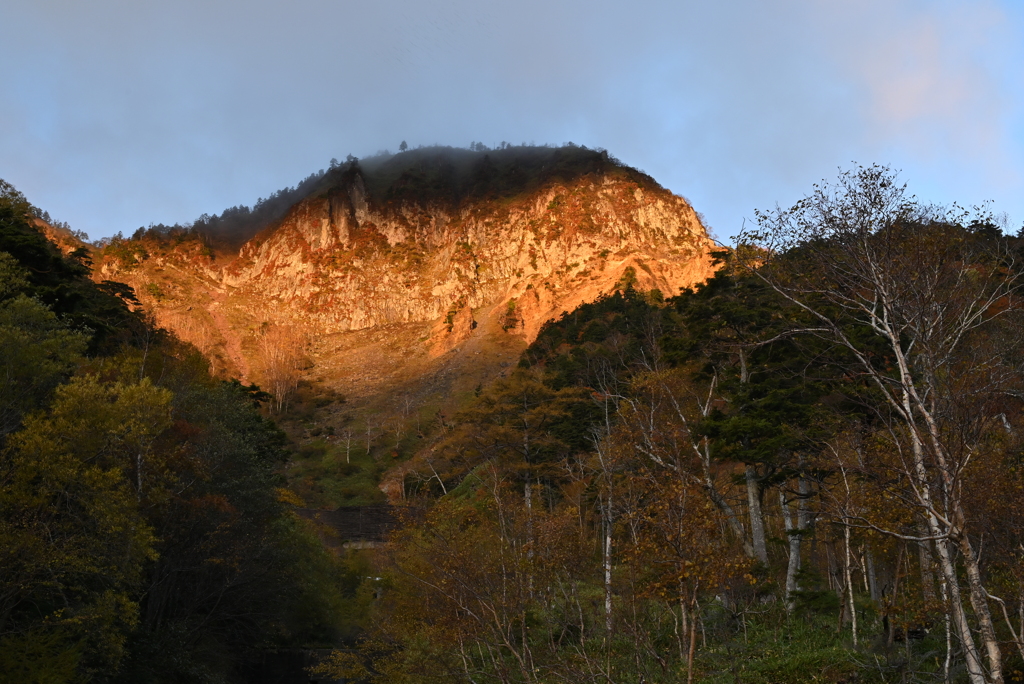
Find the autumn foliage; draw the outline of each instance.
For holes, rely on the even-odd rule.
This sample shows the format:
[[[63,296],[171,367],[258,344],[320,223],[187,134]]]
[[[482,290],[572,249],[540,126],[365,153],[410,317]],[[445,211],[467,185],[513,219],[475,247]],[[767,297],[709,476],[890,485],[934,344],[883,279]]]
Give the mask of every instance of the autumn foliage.
[[[116,283],[89,285],[85,262],[57,254],[26,222],[28,203],[5,184],[0,209],[0,578],[0,681],[247,681],[262,656],[274,650],[323,648],[312,675],[365,682],[752,682],[961,682],[999,684],[1024,680],[1024,316],[1020,237],[1005,235],[986,212],[920,206],[887,168],[868,166],[820,186],[794,207],[762,213],[735,249],[717,253],[721,268],[707,283],[673,297],[635,291],[633,282],[546,325],[516,365],[466,399],[456,415],[389,428],[396,444],[415,442],[419,451],[399,467],[406,512],[382,549],[334,554],[289,509],[299,498],[282,487],[287,441],[266,416],[285,414],[304,367],[306,341],[287,327],[266,325],[257,335],[263,380],[278,402],[254,386],[214,381],[204,358],[133,312],[131,291]],[[332,455],[320,440],[321,468],[350,471],[353,436],[372,461],[373,416],[362,435],[347,429]],[[438,168],[402,177],[404,194],[426,193]],[[501,166],[465,192],[501,196]]]
[[[387,578],[362,650],[337,653],[321,670],[380,681],[561,682],[756,681],[1017,681],[1024,656],[1024,588],[1021,579],[1021,367],[1020,241],[1003,235],[986,215],[918,206],[887,168],[872,167],[845,174],[792,208],[764,214],[739,249],[719,253],[723,268],[706,285],[667,300],[624,288],[545,327],[514,372],[481,392],[407,479],[409,493],[429,513],[394,536],[382,561]]]
[[[0,182],[0,336],[3,371],[0,375],[0,682],[168,681],[222,681],[243,677],[257,647],[336,640],[339,627],[337,564],[281,501],[278,471],[286,456],[283,436],[257,409],[266,396],[256,388],[214,380],[200,353],[156,328],[126,304],[134,302],[130,289],[115,283],[93,286],[85,263],[61,255],[28,221],[29,205],[13,188]]]

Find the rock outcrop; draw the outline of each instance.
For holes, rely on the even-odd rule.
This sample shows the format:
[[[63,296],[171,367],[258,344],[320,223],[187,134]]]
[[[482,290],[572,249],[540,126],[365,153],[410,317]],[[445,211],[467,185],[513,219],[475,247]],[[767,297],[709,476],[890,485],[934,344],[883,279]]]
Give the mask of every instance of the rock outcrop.
[[[96,278],[128,282],[160,323],[196,345],[214,361],[215,370],[259,380],[261,335],[271,328],[293,330],[311,350],[305,364],[323,365],[340,347],[322,341],[377,330],[409,330],[394,341],[412,348],[397,350],[395,364],[416,357],[442,359],[477,334],[504,335],[528,344],[546,321],[617,288],[656,289],[668,297],[707,278],[714,268],[709,253],[715,246],[693,208],[643,174],[615,163],[605,154],[577,148],[552,150],[523,162],[512,148],[477,154],[460,169],[423,151],[409,152],[376,163],[349,164],[327,172],[314,192],[294,205],[284,218],[251,237],[237,252],[218,251],[214,236],[183,233],[116,241],[98,255]]]

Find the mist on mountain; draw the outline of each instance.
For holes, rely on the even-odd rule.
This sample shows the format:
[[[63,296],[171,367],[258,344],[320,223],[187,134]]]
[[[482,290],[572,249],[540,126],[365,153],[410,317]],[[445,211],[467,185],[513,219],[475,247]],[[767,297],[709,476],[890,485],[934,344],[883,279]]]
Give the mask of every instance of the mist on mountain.
[[[215,215],[203,214],[191,223],[169,225],[158,223],[137,230],[132,237],[193,233],[200,235],[216,248],[236,250],[249,239],[284,218],[290,208],[300,201],[349,182],[357,175],[362,178],[370,201],[383,205],[405,202],[442,202],[451,207],[469,199],[509,197],[534,190],[550,181],[568,181],[587,174],[602,174],[613,170],[633,176],[645,185],[660,187],[654,179],[641,171],[627,167],[604,149],[590,149],[570,142],[560,146],[501,143],[493,148],[473,141],[468,148],[445,146],[423,146],[396,153],[385,150],[361,160],[351,155],[341,162],[332,158],[329,167],[310,174],[292,187],[285,187],[265,198],[259,198],[252,206],[242,205],[230,207]]]

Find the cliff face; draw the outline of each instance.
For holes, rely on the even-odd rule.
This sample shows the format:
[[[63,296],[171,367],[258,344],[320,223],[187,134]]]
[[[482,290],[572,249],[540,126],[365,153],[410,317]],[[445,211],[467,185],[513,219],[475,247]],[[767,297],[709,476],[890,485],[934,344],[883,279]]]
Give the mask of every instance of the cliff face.
[[[384,324],[431,321],[466,306],[472,309],[509,303],[512,299],[526,338],[533,338],[544,320],[612,288],[631,273],[638,289],[658,288],[670,294],[707,277],[709,241],[693,210],[681,199],[664,192],[648,192],[629,181],[587,177],[507,203],[477,202],[460,209],[429,205],[371,209],[358,182],[300,203],[280,225],[247,243],[235,261],[220,273],[224,288],[259,302],[278,302],[285,314],[331,332],[355,330]]]
[[[514,164],[492,171],[490,185],[468,187],[452,170],[432,175],[420,169],[365,171],[356,164],[327,173],[317,191],[294,205],[284,218],[247,241],[237,253],[215,253],[199,235],[144,237],[111,245],[98,256],[97,278],[123,281],[134,286],[142,302],[162,324],[198,346],[223,370],[259,380],[260,340],[269,328],[292,330],[304,340],[314,364],[330,365],[323,339],[379,329],[409,329],[398,364],[418,354],[437,359],[476,334],[505,335],[526,343],[534,338],[544,322],[627,283],[639,290],[659,289],[666,297],[707,278],[713,272],[709,252],[714,245],[691,206],[641,174],[595,156],[592,164],[572,173],[544,173],[544,166],[523,169]],[[515,174],[530,176],[516,188]],[[476,333],[478,322],[491,322]]]

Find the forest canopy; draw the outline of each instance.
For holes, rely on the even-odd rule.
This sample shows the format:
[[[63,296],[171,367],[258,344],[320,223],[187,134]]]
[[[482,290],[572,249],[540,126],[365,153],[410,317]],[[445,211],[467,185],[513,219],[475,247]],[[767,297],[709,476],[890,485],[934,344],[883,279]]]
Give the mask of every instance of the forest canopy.
[[[1024,675],[1024,541],[1022,449],[1024,378],[1021,239],[1003,234],[986,213],[921,206],[889,168],[867,166],[822,184],[796,206],[758,214],[757,226],[739,237],[737,248],[717,253],[722,266],[710,281],[670,299],[624,287],[545,326],[513,372],[488,387],[444,428],[444,438],[406,474],[406,487],[429,511],[394,536],[386,561],[388,587],[358,653],[338,651],[320,672],[379,681],[642,682],[964,681],[972,684],[1017,681]]]
[[[793,207],[763,212],[732,248],[712,253],[720,268],[708,281],[674,296],[637,290],[631,282],[546,324],[515,364],[465,398],[456,414],[393,419],[394,449],[372,448],[372,415],[360,436],[347,424],[336,434],[303,418],[297,453],[259,405],[270,398],[261,388],[215,379],[199,352],[152,325],[125,284],[90,281],[87,254],[64,256],[33,227],[37,211],[9,185],[0,183],[0,576],[0,681],[256,681],[267,652],[331,653],[310,668],[310,677],[366,682],[750,682],[960,682],[994,684],[1024,681],[1024,316],[1022,235],[1006,235],[986,211],[921,205],[891,169],[871,165],[819,185]],[[303,194],[359,174],[378,202],[405,202],[446,187],[453,203],[466,196],[500,198],[554,174],[588,173],[616,161],[582,147],[478,149],[410,149],[369,160],[348,160],[304,181]],[[298,516],[283,474],[298,461],[300,471],[371,490],[390,463],[407,505],[384,547],[364,552],[331,550]],[[260,223],[237,213],[239,236]]]
[[[286,457],[283,434],[257,410],[258,388],[212,379],[200,354],[152,325],[135,307],[130,287],[115,283],[93,284],[84,258],[63,256],[33,225],[33,207],[11,185],[0,181],[0,516],[0,681],[24,683],[101,681],[198,682],[238,681],[252,665],[254,648],[338,642],[345,580],[341,567],[283,501],[279,468]]]

